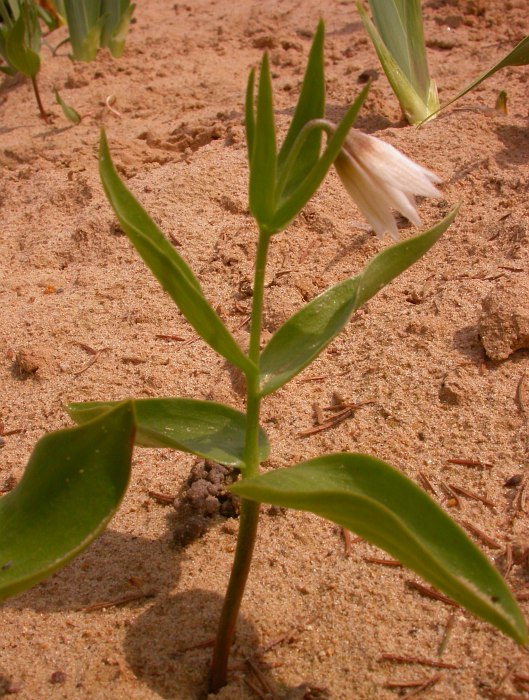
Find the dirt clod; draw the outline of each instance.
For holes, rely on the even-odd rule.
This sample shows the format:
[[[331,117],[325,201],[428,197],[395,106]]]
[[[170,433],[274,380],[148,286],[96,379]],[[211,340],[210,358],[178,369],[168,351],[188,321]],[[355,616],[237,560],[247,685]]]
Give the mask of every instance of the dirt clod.
[[[510,280],[495,288],[482,302],[482,312],[479,323],[479,332],[483,346],[488,357],[497,361],[507,359],[511,354],[520,349],[529,347],[529,309],[527,302],[529,291],[529,282],[524,276]]]
[[[38,347],[26,347],[17,351],[14,364],[14,370],[17,375],[22,378],[27,378],[30,376],[34,376],[38,378],[42,378],[46,376],[50,363],[50,354],[46,349]]]
[[[181,546],[185,546],[205,533],[217,517],[233,518],[238,516],[239,508],[239,500],[227,491],[226,487],[235,482],[237,477],[237,471],[228,467],[209,461],[201,461],[194,465],[180,496],[176,501],[177,517],[177,523],[174,533],[175,542]]]

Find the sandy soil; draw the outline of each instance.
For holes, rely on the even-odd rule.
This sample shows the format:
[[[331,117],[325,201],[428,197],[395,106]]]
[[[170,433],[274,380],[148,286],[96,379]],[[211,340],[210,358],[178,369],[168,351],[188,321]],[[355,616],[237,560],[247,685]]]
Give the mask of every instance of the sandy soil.
[[[518,592],[529,590],[527,518],[522,491],[527,467],[527,414],[522,381],[529,362],[528,350],[502,345],[506,324],[527,320],[529,130],[526,68],[506,69],[420,131],[406,126],[351,2],[191,0],[188,4],[140,0],[123,59],[115,60],[103,52],[91,65],[71,64],[65,46],[54,59],[46,47],[40,87],[54,117],[52,126],[39,122],[29,83],[4,83],[0,89],[1,232],[0,237],[0,417],[8,434],[0,451],[0,484],[7,488],[19,479],[35,441],[47,431],[71,424],[62,407],[68,401],[175,395],[217,400],[244,407],[224,363],[201,342],[186,344],[157,337],[162,334],[193,338],[193,334],[120,233],[98,180],[96,152],[99,126],[106,126],[112,153],[125,179],[200,277],[207,295],[242,342],[246,341],[247,287],[255,245],[255,227],[247,211],[247,171],[241,108],[247,74],[267,47],[272,59],[278,126],[288,125],[318,16],[327,22],[326,60],[329,117],[338,119],[370,74],[375,80],[357,125],[399,148],[443,177],[443,200],[421,203],[424,226],[438,220],[455,202],[463,204],[455,225],[423,260],[367,304],[317,362],[264,403],[263,422],[273,446],[268,468],[283,466],[333,450],[365,451],[388,461],[419,482],[424,474],[456,521],[470,521],[492,540],[478,541]],[[175,509],[148,496],[148,490],[176,496],[195,462],[192,457],[161,450],[136,451],[132,483],[121,509],[106,533],[79,558],[48,581],[1,605],[0,693],[33,700],[52,698],[196,699],[204,695],[213,634],[234,551],[236,520],[222,521],[184,549],[174,546]],[[431,698],[525,697],[515,674],[529,675],[528,654],[487,625],[410,587],[414,574],[368,560],[386,555],[364,543],[353,543],[347,557],[339,529],[312,516],[293,512],[278,514],[265,508],[233,657],[229,686],[218,696],[227,699],[268,697],[246,660],[260,647],[259,665],[276,698],[388,699],[411,692],[387,688],[390,682],[436,681],[418,693]],[[288,231],[276,237],[271,250],[265,333],[270,334],[304,301],[358,269],[382,247],[332,175]],[[443,101],[497,60],[529,31],[526,0],[434,0],[424,3],[430,62]],[[313,425],[312,404],[329,405],[335,392],[352,401],[373,401],[337,427],[303,439],[296,435]],[[69,127],[51,98],[53,84],[85,117],[79,127]],[[93,609],[135,591],[155,594],[125,605]],[[446,494],[448,483],[484,497],[494,505]],[[440,662],[447,667],[383,660],[386,653]],[[490,330],[487,357],[479,334],[483,300],[487,299],[484,326]],[[500,89],[508,94],[508,116],[493,109]],[[34,363],[34,373],[20,373],[20,357]],[[403,222],[403,237],[416,232]]]

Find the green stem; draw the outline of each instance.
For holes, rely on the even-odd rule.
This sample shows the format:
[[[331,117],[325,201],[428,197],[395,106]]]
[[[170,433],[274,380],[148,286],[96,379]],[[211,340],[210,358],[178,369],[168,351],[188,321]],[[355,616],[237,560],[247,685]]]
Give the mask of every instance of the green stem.
[[[256,537],[259,513],[259,503],[242,499],[241,506],[239,532],[234,560],[220,618],[213,655],[210,679],[210,692],[216,693],[226,684],[228,659],[235,632],[238,615],[250,568]],[[257,474],[259,470],[259,420],[260,404],[258,371],[247,374],[247,402],[246,425],[245,464],[242,478]],[[265,272],[270,236],[261,231],[259,238],[254,280],[249,358],[257,365],[259,360]]]

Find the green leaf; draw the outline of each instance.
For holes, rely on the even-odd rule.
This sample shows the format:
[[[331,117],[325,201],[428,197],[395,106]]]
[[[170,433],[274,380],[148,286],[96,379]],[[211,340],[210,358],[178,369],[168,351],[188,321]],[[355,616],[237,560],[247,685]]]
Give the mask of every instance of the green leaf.
[[[279,469],[254,477],[245,478],[229,489],[243,498],[312,512],[356,533],[384,550],[470,611],[500,629],[520,644],[527,644],[529,639],[524,618],[500,574],[463,531],[431,498],[401,473],[384,462],[365,455],[341,453],[322,457],[285,469]]]
[[[0,22],[4,25],[2,29],[4,30],[11,27],[17,18],[17,16],[12,15],[10,8],[8,4],[6,4],[6,0],[0,0]]]
[[[409,123],[418,124],[439,107],[435,83],[429,77],[422,28],[422,19],[419,6],[413,10],[397,6],[393,0],[382,0],[384,4],[370,1],[376,21],[376,26],[368,16],[361,3],[357,0],[357,8],[365,28],[374,46],[383,69],[390,84]],[[408,0],[415,5],[418,0]]]
[[[275,210],[276,156],[276,144],[271,81],[268,56],[265,52],[262,60],[260,74],[257,101],[257,109],[255,131],[253,141],[253,148],[251,157],[249,190],[250,210],[263,232],[274,233],[269,225]]]
[[[422,100],[426,103],[428,96],[430,81],[426,53],[420,0],[369,0],[369,5],[374,18],[374,22],[382,41]]]
[[[295,314],[278,329],[264,349],[260,359],[260,384],[262,396],[270,393],[284,384],[314,360],[345,325],[353,312],[426,253],[453,221],[458,209],[454,209],[448,216],[426,232],[398,243],[384,250],[372,259],[361,273],[329,288]]]
[[[0,599],[27,589],[63,566],[84,549],[103,531],[117,509],[128,485],[134,433],[134,417],[131,403],[121,403],[113,410],[85,425],[48,434],[37,443],[21,480],[14,490],[0,498]]]
[[[130,5],[130,0],[102,0],[101,14],[105,16],[105,21],[102,29],[101,38],[101,46],[108,47],[114,57],[118,58],[123,54],[126,38],[133,14],[135,8],[135,4]]]
[[[296,140],[305,125],[311,120],[323,118],[325,110],[325,92],[323,48],[324,44],[324,23],[320,19],[314,38],[309,56],[301,91],[292,121],[278,156],[278,179],[282,178],[282,170]],[[281,195],[286,196],[294,190],[303,180],[316,163],[319,157],[321,146],[321,130],[314,130],[307,137],[287,175]]]
[[[348,110],[329,141],[322,155],[306,176],[292,193],[278,203],[271,225],[271,229],[277,231],[283,230],[301,210],[317,190],[337,157],[344,142],[368,93],[369,85],[366,85]]]
[[[77,111],[72,107],[67,104],[60,95],[58,90],[54,87],[54,92],[56,101],[61,107],[64,114],[67,120],[71,122],[75,125],[78,125],[81,121],[81,117]]]
[[[64,8],[69,31],[72,48],[72,59],[81,61],[90,62],[96,57],[100,44],[101,34],[105,19],[101,14],[101,0],[64,0]]]
[[[249,74],[246,93],[245,104],[245,128],[248,153],[248,160],[251,167],[252,154],[254,145],[255,125],[254,99],[255,69],[252,69]]]
[[[40,69],[40,58],[39,53],[33,50],[29,45],[36,45],[37,42],[31,37],[39,36],[38,44],[40,45],[40,31],[35,12],[30,12],[28,8],[24,6],[27,11],[21,13],[11,29],[6,34],[5,48],[8,62],[18,71],[29,77],[35,77],[38,73]]]
[[[529,36],[527,36],[511,51],[501,60],[490,69],[485,72],[467,86],[454,97],[440,107],[437,111],[444,109],[469,92],[482,82],[504,67],[529,65]]]
[[[145,447],[170,448],[192,453],[222,464],[244,469],[244,460],[246,416],[233,408],[218,403],[178,398],[161,398],[157,399],[139,399],[131,401],[135,411],[136,425],[136,444]],[[70,415],[79,425],[103,414],[120,402],[91,402],[89,403],[71,403],[67,408]],[[269,453],[269,444],[265,432],[260,429],[259,442],[259,453],[260,461],[265,460]]]
[[[100,175],[107,197],[117,216],[123,229],[144,261],[165,290],[172,298],[188,321],[202,338],[217,352],[245,372],[255,373],[256,367],[242,351],[218,315],[204,297],[199,283],[188,266],[120,179],[112,161],[104,131],[102,130],[100,146]]]

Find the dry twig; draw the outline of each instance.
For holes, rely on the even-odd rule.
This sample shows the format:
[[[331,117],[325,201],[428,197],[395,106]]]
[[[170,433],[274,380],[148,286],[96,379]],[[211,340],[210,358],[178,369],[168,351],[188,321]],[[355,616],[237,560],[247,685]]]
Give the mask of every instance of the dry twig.
[[[94,603],[80,609],[83,612],[91,612],[113,607],[119,606],[146,598],[156,597],[157,593],[154,589],[147,589],[143,591],[132,591],[120,597],[113,600],[98,602],[100,603]]]
[[[430,588],[424,585],[412,580],[408,580],[407,585],[411,588],[416,590],[423,595],[430,598],[441,601],[448,605],[455,607],[460,607],[455,601],[432,588]]]
[[[412,656],[404,656],[388,653],[384,653],[379,657],[379,661],[388,661],[403,664],[414,664],[436,668],[451,669],[458,669],[459,667],[454,664],[443,662],[438,660]]]

